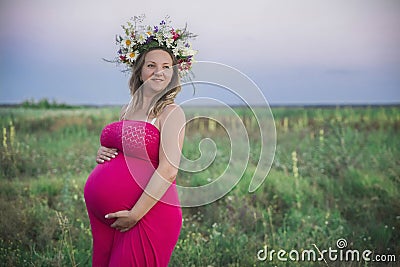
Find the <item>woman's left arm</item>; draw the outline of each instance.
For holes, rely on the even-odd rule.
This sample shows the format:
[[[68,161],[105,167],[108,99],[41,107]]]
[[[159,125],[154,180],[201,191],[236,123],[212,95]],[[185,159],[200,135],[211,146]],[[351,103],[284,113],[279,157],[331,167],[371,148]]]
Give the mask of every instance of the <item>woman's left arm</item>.
[[[177,105],[168,105],[160,116],[160,133],[159,164],[156,170],[152,176],[144,191],[134,206],[130,211],[126,210],[108,214],[105,217],[109,219],[116,218],[118,219],[110,226],[121,231],[122,232],[127,231],[131,228],[158,202],[175,179],[178,172],[182,148],[184,139],[185,121],[185,116],[183,110]]]

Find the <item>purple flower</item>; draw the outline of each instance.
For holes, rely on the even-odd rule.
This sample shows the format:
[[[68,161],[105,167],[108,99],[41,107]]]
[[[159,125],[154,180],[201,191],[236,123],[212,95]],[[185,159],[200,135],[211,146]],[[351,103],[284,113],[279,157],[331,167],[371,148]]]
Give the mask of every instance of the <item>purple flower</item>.
[[[152,41],[154,40],[154,36],[149,36],[146,41],[146,44],[148,44]]]
[[[186,42],[185,47],[190,47],[189,43],[187,43]]]
[[[158,31],[158,26],[154,26],[154,32],[157,33]]]
[[[160,23],[160,25],[165,25],[166,24],[165,20],[162,20]]]

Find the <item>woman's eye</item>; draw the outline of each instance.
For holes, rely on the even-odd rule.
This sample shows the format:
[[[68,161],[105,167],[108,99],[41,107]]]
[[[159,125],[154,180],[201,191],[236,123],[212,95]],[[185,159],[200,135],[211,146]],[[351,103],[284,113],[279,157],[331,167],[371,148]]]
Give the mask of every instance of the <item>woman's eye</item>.
[[[170,69],[172,67],[168,66],[164,66],[165,69]]]
[[[154,64],[148,64],[147,66],[151,68],[154,67]]]

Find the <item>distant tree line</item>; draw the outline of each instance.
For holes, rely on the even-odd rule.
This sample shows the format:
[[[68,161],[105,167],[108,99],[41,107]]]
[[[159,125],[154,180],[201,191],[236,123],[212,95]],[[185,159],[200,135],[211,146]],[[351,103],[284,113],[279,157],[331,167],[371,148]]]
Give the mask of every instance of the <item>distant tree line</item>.
[[[46,98],[39,99],[41,100],[36,101],[33,99],[26,100],[22,102],[20,106],[24,108],[46,109],[65,109],[80,108],[80,106],[70,105],[63,103],[59,103],[55,100],[54,99],[50,101],[50,100]]]

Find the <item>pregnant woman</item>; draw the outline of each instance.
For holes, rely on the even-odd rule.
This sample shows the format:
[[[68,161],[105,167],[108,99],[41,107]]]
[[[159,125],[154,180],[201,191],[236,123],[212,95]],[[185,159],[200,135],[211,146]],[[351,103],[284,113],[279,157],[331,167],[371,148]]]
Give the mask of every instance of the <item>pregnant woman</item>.
[[[175,31],[165,20],[155,27],[143,27],[137,26],[143,19],[135,17],[133,22],[124,27],[126,38],[118,37],[117,41],[120,45],[118,61],[127,65],[133,71],[129,83],[131,98],[128,105],[124,106],[121,111],[120,121],[114,122],[105,126],[100,137],[101,146],[96,159],[98,164],[90,174],[85,185],[84,194],[92,231],[93,241],[92,266],[167,266],[178,239],[182,223],[182,215],[176,188],[175,180],[178,169],[184,137],[185,116],[183,110],[173,101],[181,89],[179,80],[190,68],[191,61],[195,51],[191,50],[187,39],[193,36],[184,29]]]

